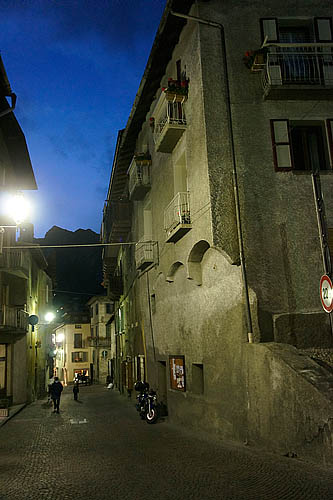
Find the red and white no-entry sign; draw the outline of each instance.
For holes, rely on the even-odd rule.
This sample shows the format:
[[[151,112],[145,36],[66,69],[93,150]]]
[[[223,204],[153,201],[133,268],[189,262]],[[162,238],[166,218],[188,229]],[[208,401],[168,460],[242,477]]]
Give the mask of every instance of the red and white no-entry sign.
[[[333,285],[331,280],[329,276],[326,275],[322,276],[322,277],[320,281],[320,296],[322,305],[324,310],[328,313],[330,313],[333,309]]]

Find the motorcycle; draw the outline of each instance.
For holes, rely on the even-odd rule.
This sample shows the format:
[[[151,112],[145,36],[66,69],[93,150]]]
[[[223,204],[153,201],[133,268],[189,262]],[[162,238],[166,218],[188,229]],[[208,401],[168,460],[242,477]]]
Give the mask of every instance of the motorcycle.
[[[146,422],[150,424],[155,423],[158,417],[157,406],[157,396],[155,391],[149,389],[149,384],[145,382],[137,381],[134,387],[138,393],[137,398],[136,408],[139,413],[141,418],[146,420]]]

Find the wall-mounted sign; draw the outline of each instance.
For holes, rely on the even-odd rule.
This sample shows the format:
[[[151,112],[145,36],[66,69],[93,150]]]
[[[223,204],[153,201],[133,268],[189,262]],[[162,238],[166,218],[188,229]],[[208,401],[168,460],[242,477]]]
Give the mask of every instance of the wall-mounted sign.
[[[186,390],[185,381],[185,356],[169,356],[170,380],[170,384],[172,389],[182,391],[184,392]]]
[[[323,309],[328,313],[332,312],[333,308],[333,287],[332,282],[329,276],[325,275],[321,277],[319,289],[320,287],[320,296]]]

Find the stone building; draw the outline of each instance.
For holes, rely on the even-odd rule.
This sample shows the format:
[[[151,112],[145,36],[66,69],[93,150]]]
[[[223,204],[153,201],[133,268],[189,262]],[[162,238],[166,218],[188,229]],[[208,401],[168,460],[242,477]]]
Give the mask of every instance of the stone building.
[[[117,302],[115,313],[117,388],[132,390],[133,379],[145,377],[168,408],[169,418],[174,422],[213,433],[221,437],[313,459],[333,462],[332,445],[332,328],[329,315],[322,308],[319,291],[320,276],[331,273],[328,237],[333,226],[332,165],[333,75],[332,7],[317,0],[303,0],[301,9],[296,2],[243,2],[241,7],[231,0],[190,1],[168,0],[126,128],[119,133],[104,212],[102,237],[105,243],[120,243],[104,247],[104,281],[109,297]]]
[[[92,376],[94,381],[105,384],[109,375],[113,380],[114,374],[115,346],[114,327],[114,304],[105,296],[94,296],[87,302],[90,309],[90,322],[91,330],[89,339],[92,352],[93,374]]]
[[[81,317],[77,322],[67,322],[59,325],[54,329],[55,339],[55,375],[66,385],[73,383],[75,378],[82,375],[90,379],[92,370],[92,361],[89,338],[90,334],[90,324],[86,319],[84,323],[80,321]]]
[[[26,244],[33,245],[33,225],[20,226],[20,238],[16,238],[16,222],[1,212],[0,217],[0,407],[31,401],[45,394],[51,364],[50,345],[50,332],[41,318],[46,313],[51,301],[51,280],[46,272],[47,264],[38,246],[28,249],[21,248]],[[37,187],[24,135],[14,113],[16,96],[12,91],[2,61],[0,57],[0,166],[1,208],[3,211],[3,202],[6,194],[23,190],[35,190]],[[28,322],[31,318],[37,319],[39,324]],[[0,413],[6,414],[7,408],[3,408]]]

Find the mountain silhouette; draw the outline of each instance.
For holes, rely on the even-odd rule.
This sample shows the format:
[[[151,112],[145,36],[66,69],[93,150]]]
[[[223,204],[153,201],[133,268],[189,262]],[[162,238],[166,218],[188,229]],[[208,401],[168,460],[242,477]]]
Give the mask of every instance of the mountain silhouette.
[[[102,278],[102,247],[81,247],[64,248],[46,248],[42,249],[48,264],[48,270],[53,282],[53,305],[58,308],[62,306],[68,309],[81,309],[90,298],[95,295],[105,294],[105,289],[101,286]],[[46,234],[44,238],[35,238],[35,242],[41,246],[82,245],[100,243],[100,235],[91,230],[79,229],[73,232],[54,225]]]

